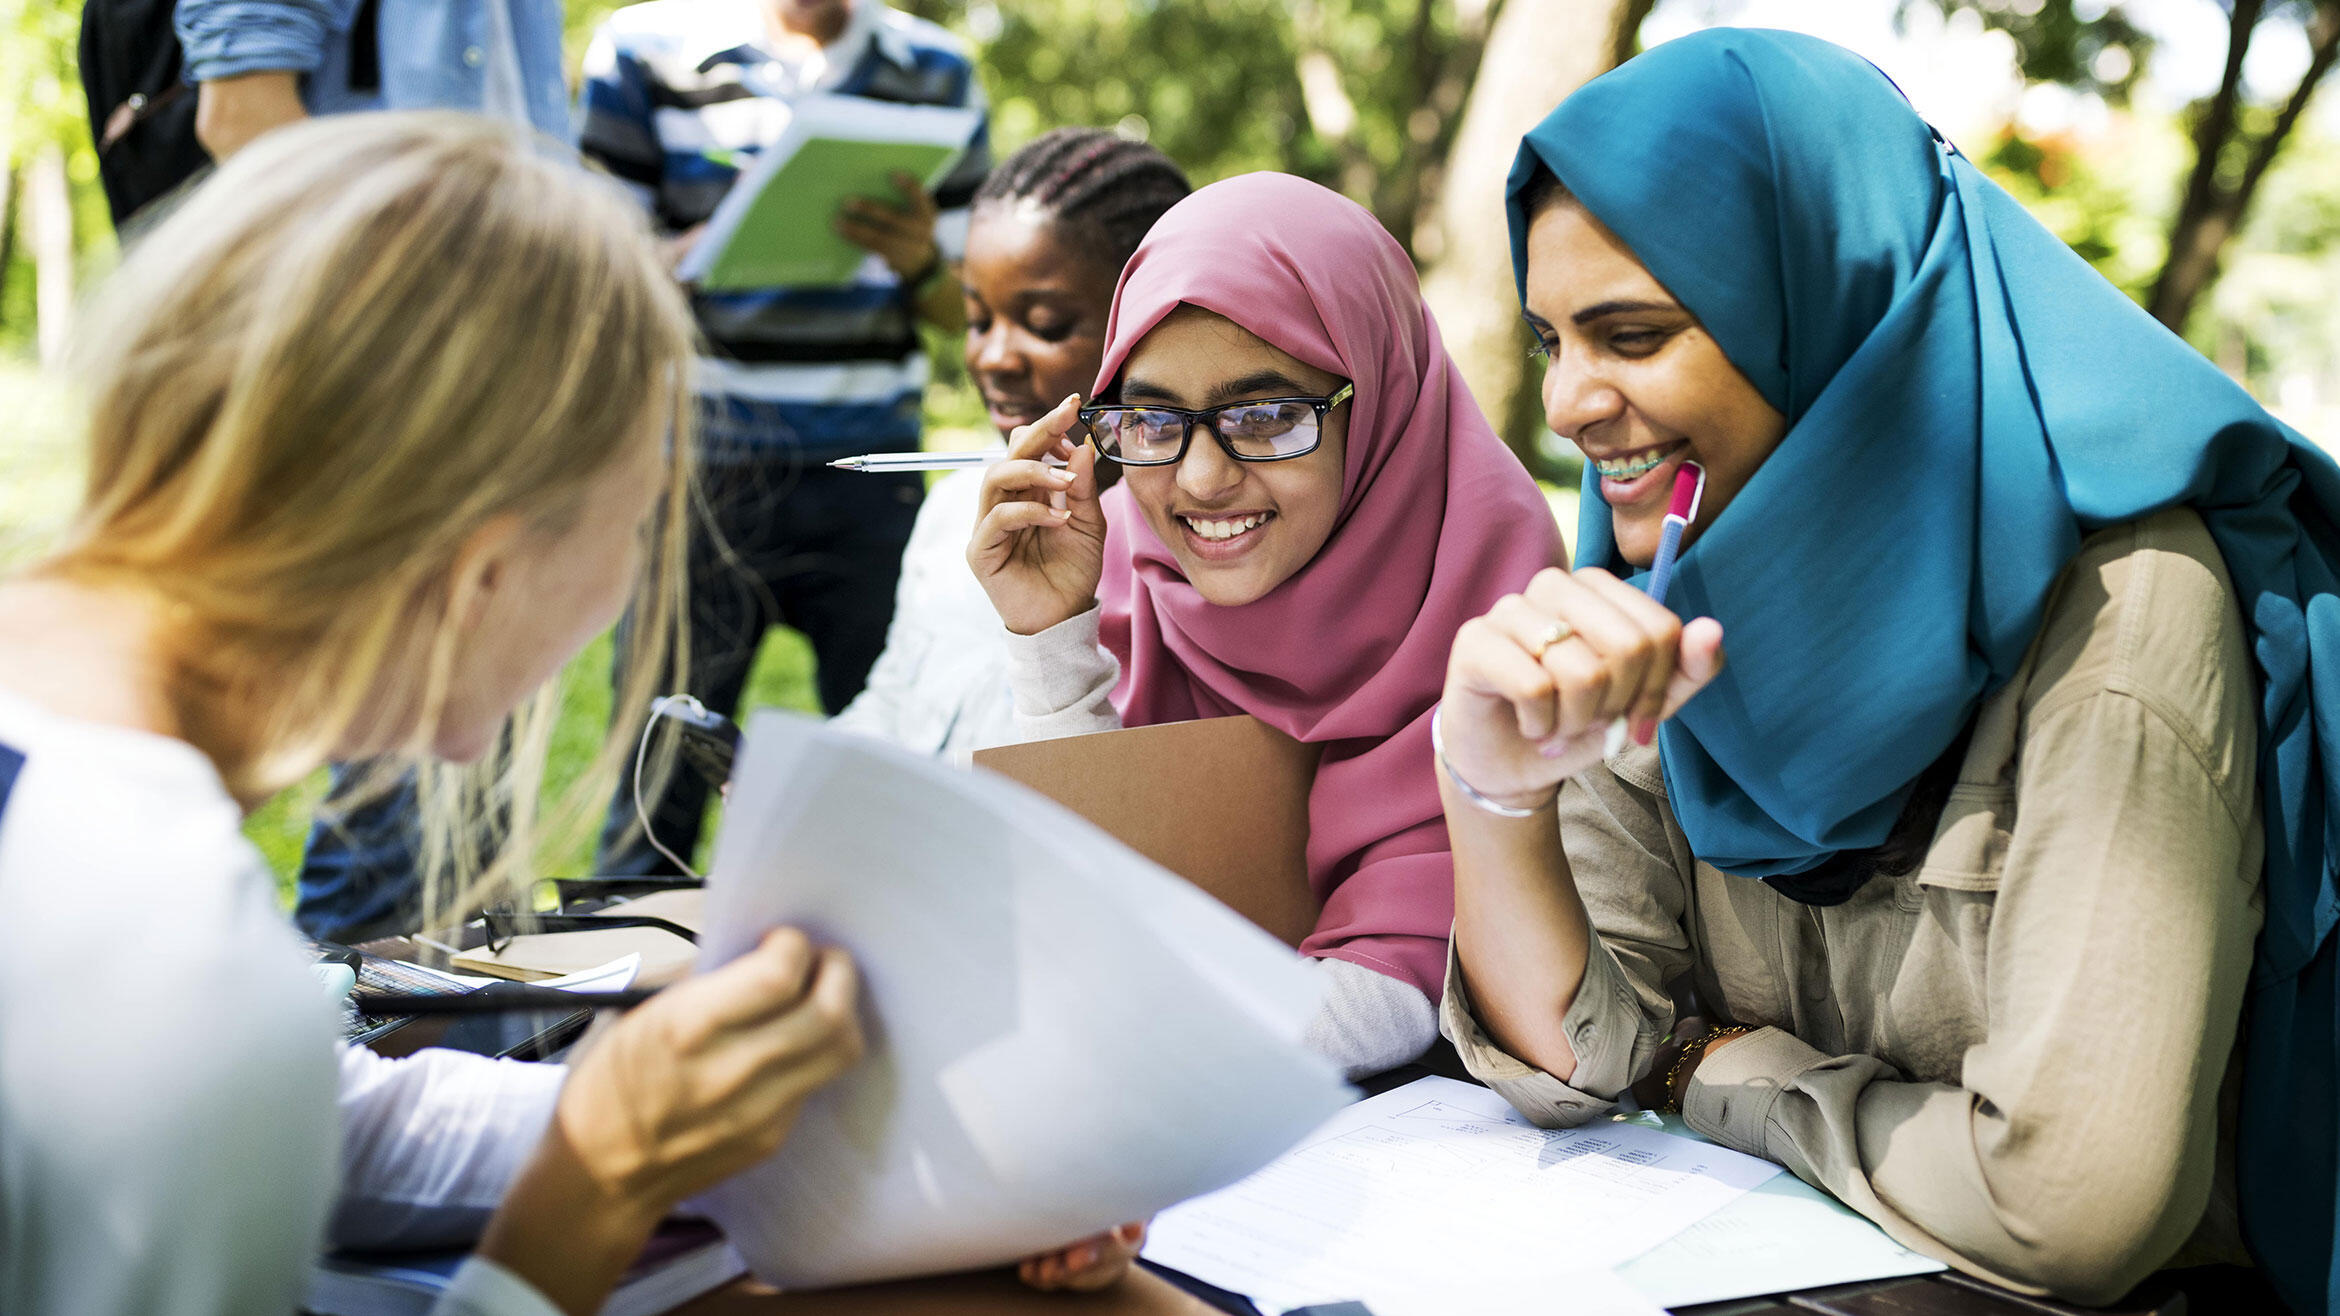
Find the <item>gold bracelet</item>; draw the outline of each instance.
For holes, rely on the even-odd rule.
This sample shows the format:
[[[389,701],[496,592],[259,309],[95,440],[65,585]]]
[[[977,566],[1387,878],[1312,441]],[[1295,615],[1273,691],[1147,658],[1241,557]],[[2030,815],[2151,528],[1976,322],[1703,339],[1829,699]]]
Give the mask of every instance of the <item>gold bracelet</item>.
[[[1676,1094],[1676,1085],[1685,1067],[1717,1041],[1755,1031],[1753,1027],[1742,1025],[1715,1025],[1683,1047],[1666,1076],[1662,1112],[1681,1114],[1681,1100]]]

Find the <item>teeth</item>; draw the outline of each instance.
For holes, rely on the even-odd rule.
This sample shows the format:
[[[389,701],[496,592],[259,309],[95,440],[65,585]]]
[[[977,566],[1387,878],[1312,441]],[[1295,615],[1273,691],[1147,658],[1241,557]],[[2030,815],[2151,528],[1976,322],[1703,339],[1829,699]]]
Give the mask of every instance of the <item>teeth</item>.
[[[1184,516],[1180,517],[1198,536],[1209,540],[1222,541],[1231,539],[1249,531],[1266,522],[1272,514],[1259,513],[1227,520],[1206,520]]]
[[[1595,469],[1602,476],[1615,479],[1631,479],[1655,469],[1674,453],[1670,447],[1651,452],[1641,458],[1620,458],[1594,462]]]

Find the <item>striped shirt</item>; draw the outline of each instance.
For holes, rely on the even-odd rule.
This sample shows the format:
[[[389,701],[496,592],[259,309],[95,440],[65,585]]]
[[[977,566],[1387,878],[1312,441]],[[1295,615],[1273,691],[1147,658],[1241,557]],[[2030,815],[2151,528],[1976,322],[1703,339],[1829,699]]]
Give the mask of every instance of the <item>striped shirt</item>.
[[[615,11],[596,35],[585,61],[579,120],[580,148],[637,193],[662,230],[679,232],[707,220],[756,150],[779,136],[795,98],[812,94],[865,98],[872,102],[983,108],[984,97],[965,47],[940,27],[872,0],[855,0],[846,28],[815,55],[792,61],[772,52],[762,0],[652,0]],[[847,286],[694,293],[693,304],[710,352],[698,371],[705,453],[715,460],[768,458],[777,446],[803,456],[917,447],[928,364],[920,344],[911,293],[878,256],[870,255]],[[990,164],[987,123],[962,161],[935,190],[938,242],[947,261],[962,254],[969,205]]]

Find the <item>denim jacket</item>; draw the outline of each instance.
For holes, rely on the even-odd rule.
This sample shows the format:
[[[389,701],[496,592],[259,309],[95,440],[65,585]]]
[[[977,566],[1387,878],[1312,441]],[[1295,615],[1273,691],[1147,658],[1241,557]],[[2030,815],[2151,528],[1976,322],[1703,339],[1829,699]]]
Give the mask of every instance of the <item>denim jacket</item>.
[[[361,0],[177,0],[174,24],[185,51],[185,77],[194,83],[264,71],[291,71],[301,74],[303,99],[313,114],[392,108],[481,109],[493,38],[486,3],[507,3],[529,118],[537,130],[568,139],[570,110],[562,69],[562,9],[560,0],[379,0],[380,87],[354,90],[350,85],[351,31]]]

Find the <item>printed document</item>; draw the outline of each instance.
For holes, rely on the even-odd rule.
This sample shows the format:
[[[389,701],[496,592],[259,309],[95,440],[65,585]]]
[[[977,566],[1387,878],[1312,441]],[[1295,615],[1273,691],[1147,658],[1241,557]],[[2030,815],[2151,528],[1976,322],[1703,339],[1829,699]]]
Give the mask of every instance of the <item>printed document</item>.
[[[1418,1311],[1498,1312],[1597,1309],[1577,1294],[1626,1303],[1608,1270],[1670,1239],[1781,1172],[1773,1163],[1633,1123],[1602,1121],[1562,1131],[1530,1125],[1491,1090],[1434,1076],[1356,1104],[1330,1119],[1295,1150],[1232,1187],[1158,1216],[1143,1254],[1150,1260],[1251,1298],[1264,1312],[1354,1299],[1382,1316]]]
[[[1624,1280],[1662,1307],[1685,1306],[1869,1280],[1939,1272],[1947,1268],[1942,1263],[1900,1246],[1868,1219],[1790,1174],[1783,1173],[1617,1270]]]
[[[1318,980],[1286,945],[1060,806],[996,775],[956,769],[792,715],[764,712],[750,724],[716,849],[701,938],[703,964],[722,964],[781,923],[852,951],[864,977],[868,1058],[811,1100],[777,1156],[698,1199],[761,1279],[786,1287],[821,1287],[996,1265],[1074,1241],[1240,1179],[1283,1153],[1354,1096],[1334,1067],[1298,1041],[1317,1004]]]

